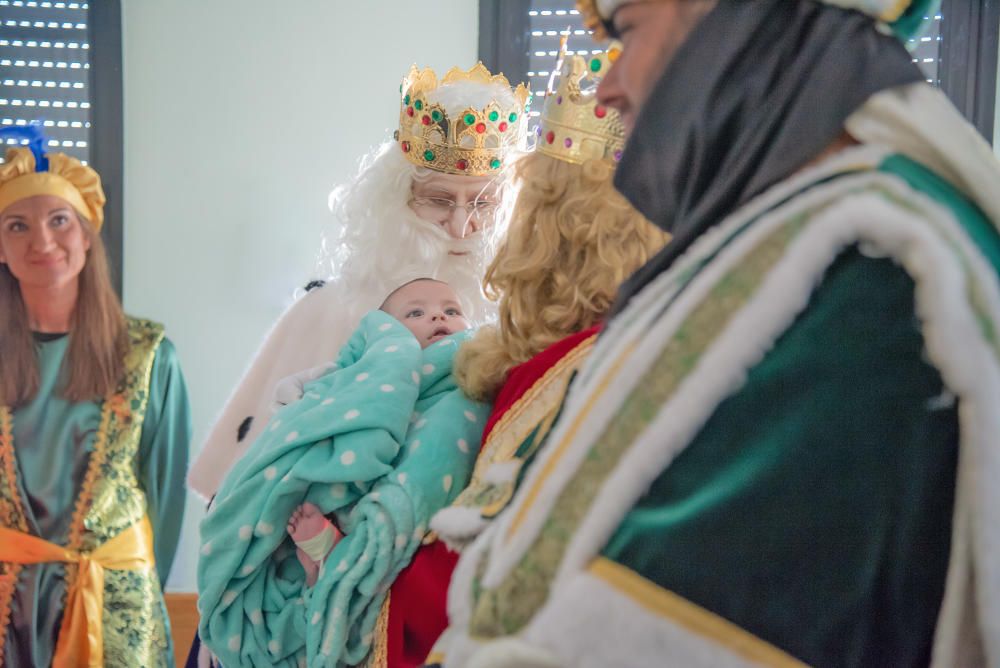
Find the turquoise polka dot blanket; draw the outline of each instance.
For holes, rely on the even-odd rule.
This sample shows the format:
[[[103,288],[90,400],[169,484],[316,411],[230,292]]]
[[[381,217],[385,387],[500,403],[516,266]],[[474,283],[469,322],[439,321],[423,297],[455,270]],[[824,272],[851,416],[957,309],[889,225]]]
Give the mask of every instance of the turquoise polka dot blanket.
[[[420,546],[433,513],[449,504],[468,481],[489,407],[471,401],[457,387],[451,375],[454,353],[471,332],[456,333],[422,350],[413,335],[393,317],[379,311],[368,314],[340,353],[336,369],[305,385],[303,398],[279,410],[264,431],[227,477],[202,525],[198,578],[201,639],[227,668],[238,666],[348,666],[363,663],[371,648],[373,631],[389,586]],[[345,536],[326,557],[314,588],[305,587],[305,576],[285,527],[291,513],[306,500],[334,515]]]

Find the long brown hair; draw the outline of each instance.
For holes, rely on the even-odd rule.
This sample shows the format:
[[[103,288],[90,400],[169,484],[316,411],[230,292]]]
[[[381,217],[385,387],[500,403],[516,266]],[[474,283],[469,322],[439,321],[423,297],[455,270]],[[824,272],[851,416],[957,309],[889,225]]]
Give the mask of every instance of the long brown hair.
[[[594,159],[579,166],[535,152],[516,162],[515,179],[521,183],[508,231],[483,279],[488,297],[499,302],[499,326],[482,328],[458,353],[455,364],[456,381],[469,396],[479,400],[492,400],[512,367],[526,361],[562,338],[598,323],[606,314],[621,283],[667,242],[668,236],[646,220],[615,190],[612,182],[613,166]]]
[[[90,242],[87,258],[79,277],[78,299],[71,318],[68,348],[61,372],[65,383],[60,395],[71,401],[87,401],[99,399],[113,392],[122,378],[125,358],[129,345],[125,316],[120,302],[112,286],[104,244],[87,220],[77,214],[77,219]],[[18,407],[31,401],[38,391],[40,382],[36,347],[18,282],[6,264],[0,264],[0,313],[5,314],[0,319],[0,405]]]

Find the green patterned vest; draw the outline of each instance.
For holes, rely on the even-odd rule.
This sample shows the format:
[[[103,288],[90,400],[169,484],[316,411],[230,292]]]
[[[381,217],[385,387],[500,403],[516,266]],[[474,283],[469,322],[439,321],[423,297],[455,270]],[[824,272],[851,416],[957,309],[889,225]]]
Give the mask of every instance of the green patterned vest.
[[[147,510],[146,498],[137,478],[137,456],[147,404],[151,372],[156,352],[163,337],[163,326],[149,321],[129,318],[127,323],[130,346],[125,362],[125,374],[116,391],[101,402],[101,418],[84,482],[77,495],[72,522],[66,548],[81,552],[91,552],[144,518]],[[170,654],[169,626],[155,564],[139,570],[105,570],[103,636],[105,664],[111,666],[149,666],[168,665]],[[0,525],[28,533],[24,501],[18,491],[16,453],[13,441],[13,417],[10,407],[0,406]],[[0,657],[3,650],[16,583],[22,565],[0,562]],[[67,568],[67,585],[72,586],[77,568],[69,564]]]

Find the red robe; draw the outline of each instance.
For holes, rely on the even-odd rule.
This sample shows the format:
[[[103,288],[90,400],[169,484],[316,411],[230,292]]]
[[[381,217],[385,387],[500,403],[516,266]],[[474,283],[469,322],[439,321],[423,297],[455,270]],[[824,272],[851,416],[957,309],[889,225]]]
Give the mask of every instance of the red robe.
[[[442,541],[436,541],[419,549],[408,567],[402,571],[391,587],[387,631],[387,668],[412,668],[423,665],[435,642],[447,626],[447,592],[451,577],[459,555],[448,549]],[[482,444],[486,444],[499,420],[511,409],[517,406],[522,397],[567,355],[591,339],[600,330],[599,325],[561,339],[531,359],[513,368],[498,395],[484,430]]]

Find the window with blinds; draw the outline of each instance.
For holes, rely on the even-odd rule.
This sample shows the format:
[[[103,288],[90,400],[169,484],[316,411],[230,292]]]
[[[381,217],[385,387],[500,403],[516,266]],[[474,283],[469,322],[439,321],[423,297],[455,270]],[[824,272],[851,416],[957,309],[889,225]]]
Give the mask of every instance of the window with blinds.
[[[527,18],[528,42],[528,68],[525,79],[529,84],[536,99],[541,101],[558,53],[560,36],[568,32],[570,36],[568,45],[569,51],[585,55],[602,51],[601,45],[594,44],[587,30],[583,27],[581,17],[576,9],[574,0],[531,0]],[[940,60],[941,28],[942,17],[940,11],[933,19],[926,33],[921,37],[909,40],[908,47],[912,54],[914,62],[918,64],[926,75],[928,82],[936,85],[940,84],[938,72]],[[538,110],[532,112],[532,116],[537,116]]]
[[[923,36],[908,40],[907,47],[911,53],[914,62],[918,64],[926,76],[929,84],[940,86],[939,68],[941,53],[941,41],[942,37],[941,28],[942,15],[939,11],[933,18]]]
[[[90,95],[90,46],[88,42],[88,3],[23,0],[0,0],[0,125],[5,127],[23,125],[36,120],[42,122],[51,148],[79,158],[86,163],[90,157],[91,102]],[[7,144],[17,144],[17,139],[7,139]]]
[[[527,23],[529,34],[528,70],[523,78],[530,88],[536,103],[530,114],[529,137],[533,136],[548,82],[558,57],[561,36],[568,33],[567,52],[584,55],[603,52],[602,45],[596,44],[583,26],[581,17],[576,8],[575,0],[531,0]]]

